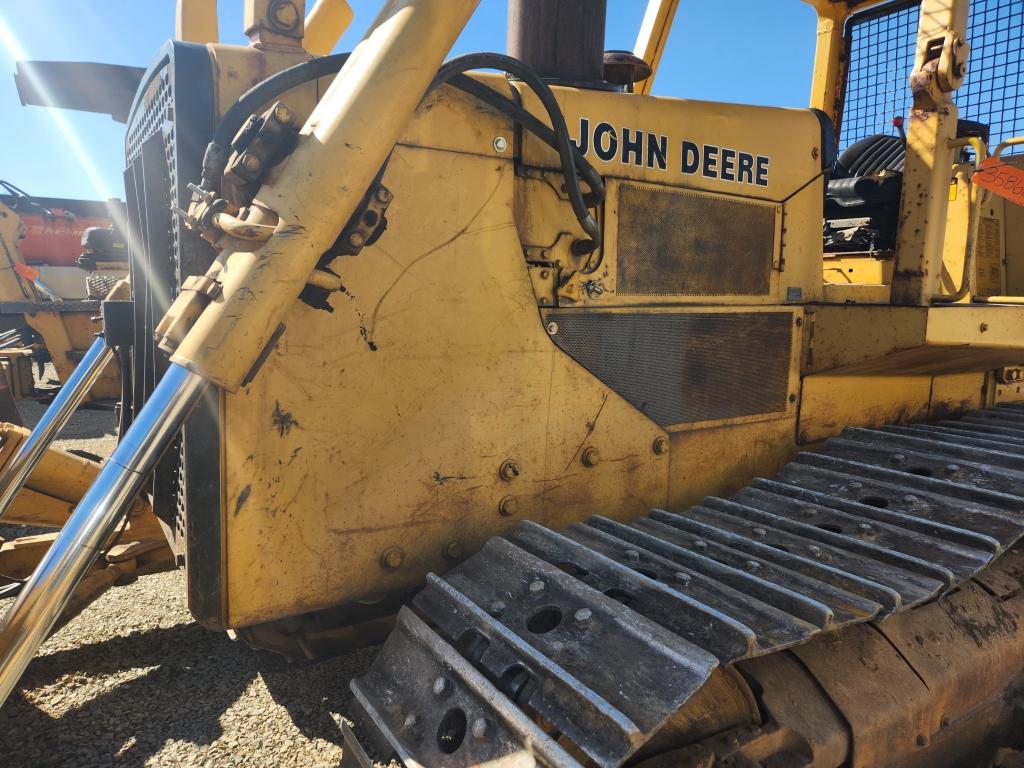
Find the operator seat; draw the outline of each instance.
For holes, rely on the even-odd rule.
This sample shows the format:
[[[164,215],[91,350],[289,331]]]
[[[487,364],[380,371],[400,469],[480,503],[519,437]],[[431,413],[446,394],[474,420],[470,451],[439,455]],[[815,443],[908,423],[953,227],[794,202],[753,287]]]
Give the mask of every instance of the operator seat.
[[[831,177],[827,185],[824,209],[825,226],[825,253],[858,252],[877,253],[891,251],[895,245],[907,141],[901,136],[878,134],[860,140],[843,151],[834,164]],[[957,137],[979,136],[988,143],[989,131],[988,125],[968,120],[958,120]],[[966,161],[966,155],[962,153],[961,162]]]
[[[840,154],[833,168],[832,177],[827,186],[825,213],[826,219],[860,218],[872,212],[866,208],[899,201],[906,150],[906,142],[902,137],[878,134],[864,138],[849,147]]]

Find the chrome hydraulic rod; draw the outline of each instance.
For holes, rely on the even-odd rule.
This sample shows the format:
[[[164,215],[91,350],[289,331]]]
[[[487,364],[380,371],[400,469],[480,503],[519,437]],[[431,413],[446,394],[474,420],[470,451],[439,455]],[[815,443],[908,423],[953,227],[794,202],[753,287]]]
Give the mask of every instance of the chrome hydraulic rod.
[[[4,703],[38,649],[57,621],[75,589],[116,530],[159,459],[178,433],[179,429],[206,387],[206,380],[172,363],[88,491],[83,497],[0,624],[0,707]]]
[[[113,357],[113,351],[102,337],[97,337],[49,406],[39,422],[29,435],[19,446],[0,476],[0,521],[4,516],[11,504],[46,451],[84,399]]]

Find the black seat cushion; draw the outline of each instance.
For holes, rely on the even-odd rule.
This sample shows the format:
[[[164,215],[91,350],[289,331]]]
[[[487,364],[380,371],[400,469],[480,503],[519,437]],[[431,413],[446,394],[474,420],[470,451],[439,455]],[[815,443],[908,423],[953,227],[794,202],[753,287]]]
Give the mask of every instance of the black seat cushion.
[[[880,134],[868,137],[857,142],[842,152],[837,161],[833,173],[833,178],[848,178],[864,176],[884,170],[903,172],[906,150],[906,145],[903,137]]]

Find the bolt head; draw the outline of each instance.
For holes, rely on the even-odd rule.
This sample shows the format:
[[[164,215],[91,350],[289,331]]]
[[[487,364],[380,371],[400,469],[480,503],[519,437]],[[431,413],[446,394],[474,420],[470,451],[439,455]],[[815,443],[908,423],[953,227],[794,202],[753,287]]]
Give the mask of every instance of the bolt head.
[[[600,460],[599,450],[595,447],[591,446],[584,450],[581,456],[581,461],[584,466],[590,468],[596,467]]]
[[[640,560],[640,554],[637,550],[633,549],[627,549],[624,553],[627,560],[635,562]]]
[[[905,503],[912,504],[917,503],[918,499],[915,495],[911,494],[906,494],[902,499]]]
[[[507,607],[506,603],[500,601],[496,601],[490,605],[490,614],[497,617],[503,614]]]
[[[748,571],[755,572],[759,570],[761,566],[761,564],[755,560],[746,560],[745,565]]]
[[[812,556],[813,555],[816,558],[820,558],[822,554],[822,550],[817,545],[813,545],[808,548],[808,550]]]
[[[862,482],[857,481],[853,481],[848,483],[848,487],[853,490],[860,490],[863,486]]]
[[[578,624],[584,624],[590,621],[592,617],[592,611],[587,608],[579,608],[574,614],[574,621]]]
[[[858,524],[858,529],[863,532],[869,532],[873,530],[873,526],[870,524],[865,522],[861,522],[863,523]]]
[[[507,496],[499,502],[499,514],[506,517],[516,515],[519,510],[519,503],[515,496]]]
[[[499,468],[499,475],[503,481],[511,481],[518,477],[520,473],[517,463],[513,460],[509,459],[504,461]]]
[[[488,733],[488,723],[486,719],[482,717],[479,717],[474,720],[471,727],[471,733],[475,739],[482,740],[486,738]]]
[[[418,729],[419,723],[420,722],[418,716],[413,713],[409,713],[404,717],[403,726],[404,730],[415,733]]]
[[[549,335],[555,335],[558,333],[559,327],[556,322],[552,321],[547,324],[546,328]]]
[[[349,246],[355,249],[361,249],[365,244],[365,236],[359,232],[352,232],[348,238],[348,242]]]
[[[754,535],[759,538],[763,538],[767,536],[767,530],[761,527],[753,528]]]
[[[444,550],[445,557],[449,559],[457,559],[461,558],[464,552],[463,545],[459,542],[454,540],[447,543]]]
[[[891,459],[891,463],[895,465],[901,465],[905,463],[906,459],[905,454],[897,453],[892,455]]]
[[[389,204],[393,198],[393,193],[387,188],[383,186],[378,186],[375,192],[375,197],[378,203],[385,204]]]
[[[493,146],[496,152],[500,154],[505,152],[508,147],[508,143],[506,138],[502,136],[496,136],[493,141]]]
[[[382,567],[388,570],[397,570],[402,564],[404,560],[404,551],[399,547],[393,546],[386,549],[382,554],[380,560]]]
[[[273,19],[275,23],[285,30],[290,30],[296,26],[299,20],[298,10],[292,2],[286,1],[277,4],[273,10]]]
[[[669,449],[669,444],[667,439],[663,436],[659,436],[653,441],[652,450],[655,455],[665,455]]]
[[[697,550],[702,551],[706,550],[708,546],[706,541],[700,539],[694,540],[694,546]]]
[[[432,690],[435,695],[440,696],[444,695],[450,690],[451,684],[449,680],[443,676],[439,676],[433,681]]]
[[[948,474],[953,474],[957,473],[960,469],[960,465],[953,463],[949,463],[951,464],[946,465],[945,469]]]
[[[687,585],[691,582],[692,578],[690,575],[684,572],[676,572],[674,575],[675,580],[679,583],[683,585]]]
[[[528,588],[530,593],[534,594],[538,594],[544,591],[545,585],[542,580],[535,580],[530,583]]]
[[[285,105],[281,104],[276,107],[274,111],[274,118],[280,123],[284,125],[291,125],[294,118],[294,113]]]

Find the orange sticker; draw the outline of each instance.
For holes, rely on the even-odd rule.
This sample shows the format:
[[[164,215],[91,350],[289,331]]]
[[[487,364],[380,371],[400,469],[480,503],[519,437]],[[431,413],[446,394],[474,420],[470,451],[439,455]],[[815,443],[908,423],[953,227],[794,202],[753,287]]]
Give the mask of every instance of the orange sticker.
[[[16,263],[14,266],[14,270],[23,278],[30,281],[37,279],[39,275],[39,271],[23,263]]]
[[[979,186],[1024,207],[1024,170],[993,157],[989,157],[982,162],[981,169],[974,174],[973,180]]]

